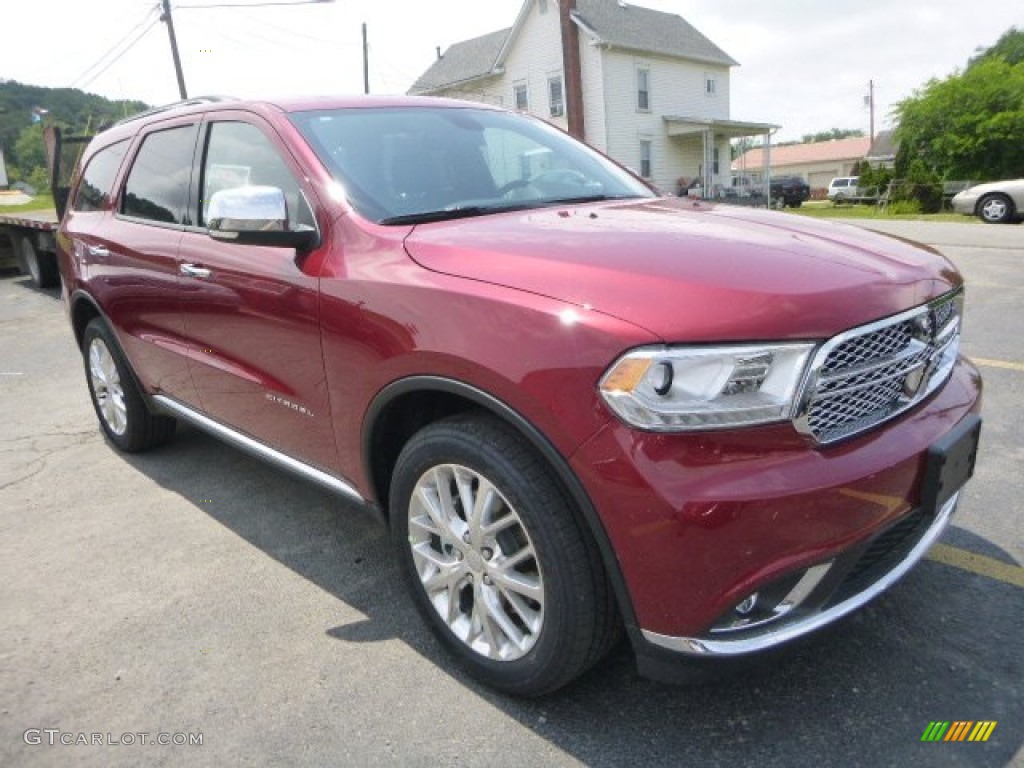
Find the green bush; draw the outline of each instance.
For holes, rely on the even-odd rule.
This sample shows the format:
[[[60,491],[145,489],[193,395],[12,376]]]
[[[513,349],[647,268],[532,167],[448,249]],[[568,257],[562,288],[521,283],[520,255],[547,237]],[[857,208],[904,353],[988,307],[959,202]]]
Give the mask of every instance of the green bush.
[[[916,200],[899,200],[889,204],[885,210],[886,214],[891,215],[913,215],[922,213],[921,204]]]

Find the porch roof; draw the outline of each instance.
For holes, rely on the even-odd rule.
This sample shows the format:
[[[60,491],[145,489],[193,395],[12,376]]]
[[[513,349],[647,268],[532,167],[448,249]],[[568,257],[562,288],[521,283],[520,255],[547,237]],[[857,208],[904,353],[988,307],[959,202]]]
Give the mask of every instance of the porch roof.
[[[717,134],[730,138],[735,138],[764,135],[782,127],[776,124],[710,118],[670,115],[665,115],[663,119],[669,136],[679,136],[698,133],[708,130],[712,130]]]

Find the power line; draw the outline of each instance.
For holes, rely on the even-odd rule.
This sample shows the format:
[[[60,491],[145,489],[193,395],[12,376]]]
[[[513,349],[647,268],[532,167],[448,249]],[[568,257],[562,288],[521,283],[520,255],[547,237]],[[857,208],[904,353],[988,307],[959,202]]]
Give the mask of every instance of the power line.
[[[156,11],[156,6],[152,6],[142,20],[132,28],[100,57],[70,82],[74,88],[76,83],[89,75],[91,71],[103,63],[105,59],[116,51],[129,38],[151,18],[152,14]]]
[[[84,88],[94,81],[125,55],[159,22],[159,18],[154,18],[130,43],[113,58],[87,80],[77,87]]]

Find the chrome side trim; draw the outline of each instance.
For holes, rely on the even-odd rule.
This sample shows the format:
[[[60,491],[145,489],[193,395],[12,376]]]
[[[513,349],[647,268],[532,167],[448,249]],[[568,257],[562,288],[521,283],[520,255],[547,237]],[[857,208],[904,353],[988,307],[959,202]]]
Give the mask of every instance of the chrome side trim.
[[[158,394],[152,398],[155,404],[169,415],[179,418],[237,448],[266,461],[284,470],[300,476],[317,484],[326,489],[346,496],[362,503],[367,502],[352,485],[337,477],[278,451],[250,437],[208,417],[171,398]]]
[[[831,608],[749,638],[711,639],[689,637],[669,636],[642,629],[642,636],[653,644],[688,656],[711,657],[731,657],[762,651],[782,644],[812,632],[858,609],[894,584],[916,564],[941,535],[949,524],[960,494],[959,490],[943,505],[929,529],[901,562],[868,588]]]

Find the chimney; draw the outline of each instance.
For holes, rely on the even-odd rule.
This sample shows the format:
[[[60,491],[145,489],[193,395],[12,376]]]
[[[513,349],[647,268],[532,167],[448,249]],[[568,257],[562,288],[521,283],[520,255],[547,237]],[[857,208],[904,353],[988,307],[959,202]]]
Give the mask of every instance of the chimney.
[[[562,48],[566,109],[569,134],[580,140],[584,139],[585,130],[584,121],[582,79],[580,57],[579,29],[570,16],[576,9],[576,0],[559,0],[559,12]]]
[[[441,48],[440,46],[436,46],[436,56],[439,61],[442,57]]]

